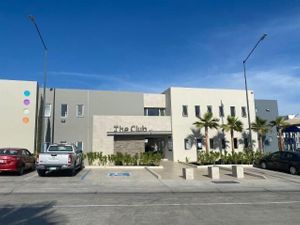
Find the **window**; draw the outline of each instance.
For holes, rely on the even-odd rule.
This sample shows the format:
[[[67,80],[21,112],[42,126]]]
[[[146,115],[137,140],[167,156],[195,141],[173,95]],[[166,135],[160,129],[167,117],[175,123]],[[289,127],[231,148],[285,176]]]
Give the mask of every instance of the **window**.
[[[226,142],[224,138],[222,140],[222,149],[226,149]]]
[[[250,147],[249,146],[248,138],[244,138],[244,147],[246,148]]]
[[[238,147],[238,142],[237,138],[234,138],[234,148],[237,149]]]
[[[197,150],[202,150],[202,139],[201,138],[197,138],[196,140],[197,146]]]
[[[77,150],[79,150],[83,151],[83,142],[81,141],[77,141],[76,144]]]
[[[209,105],[207,107],[207,112],[212,114],[212,107],[213,106]]]
[[[213,149],[214,147],[214,141],[211,137],[209,140],[210,148]]]
[[[82,104],[78,104],[80,105],[76,105],[76,117],[84,117],[84,105]]]
[[[195,115],[196,117],[200,117],[200,107],[201,106],[197,105],[195,107]]]
[[[144,115],[147,116],[165,116],[165,109],[163,108],[144,108]]]
[[[224,107],[223,106],[219,106],[219,115],[220,117],[224,117]]]
[[[45,105],[44,113],[44,117],[48,117],[47,118],[51,117],[52,105],[48,103]]]
[[[164,108],[160,108],[159,110],[160,112],[160,116],[165,116],[165,109]]]
[[[66,117],[68,116],[68,105],[66,104],[61,104],[61,117],[65,118]]]
[[[235,106],[231,106],[230,109],[230,113],[232,117],[235,117],[236,115]]]
[[[244,107],[241,107],[241,116],[245,118],[246,117],[247,117],[246,107],[242,106]]]
[[[182,108],[182,116],[187,117],[188,115],[188,106],[187,105],[183,105]]]
[[[190,140],[191,139],[184,139],[184,142],[185,150],[190,150],[192,148],[192,144]]]

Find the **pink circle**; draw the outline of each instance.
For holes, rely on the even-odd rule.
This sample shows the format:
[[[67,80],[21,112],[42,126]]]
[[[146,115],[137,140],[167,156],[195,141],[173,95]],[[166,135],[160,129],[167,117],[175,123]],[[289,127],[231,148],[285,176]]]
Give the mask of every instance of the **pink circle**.
[[[30,100],[28,99],[26,99],[23,101],[24,105],[29,105],[30,104]]]

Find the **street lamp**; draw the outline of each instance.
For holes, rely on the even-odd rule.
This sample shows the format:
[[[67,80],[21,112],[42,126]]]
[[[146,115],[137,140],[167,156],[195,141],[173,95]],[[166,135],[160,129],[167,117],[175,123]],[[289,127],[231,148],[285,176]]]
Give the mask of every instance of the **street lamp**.
[[[251,128],[250,111],[249,107],[248,90],[247,84],[246,69],[246,63],[249,58],[257,47],[261,41],[265,39],[267,35],[268,34],[263,34],[261,37],[252,49],[248,55],[243,62],[244,76],[245,86],[246,96],[247,110],[248,118],[249,136],[249,142],[251,150],[253,146],[252,143],[252,135]]]
[[[31,15],[28,16],[28,17],[31,21],[35,27],[39,37],[42,43],[44,50],[44,68],[43,87],[43,103],[41,115],[42,120],[41,129],[41,147],[41,151],[43,149],[45,144],[44,125],[44,116],[46,104],[46,95],[47,77],[47,68],[48,54],[48,50],[45,43],[43,38],[41,34],[37,24],[35,20],[35,17]]]

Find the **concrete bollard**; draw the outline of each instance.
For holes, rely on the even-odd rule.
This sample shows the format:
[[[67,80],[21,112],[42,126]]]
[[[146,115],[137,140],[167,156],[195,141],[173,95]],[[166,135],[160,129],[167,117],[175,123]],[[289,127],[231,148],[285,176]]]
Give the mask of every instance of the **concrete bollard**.
[[[189,180],[193,180],[194,178],[194,169],[192,168],[183,168],[182,170],[184,179]]]
[[[209,166],[208,169],[208,176],[212,179],[218,179],[220,178],[219,167],[211,166]]]
[[[233,167],[232,165],[232,176],[236,177],[237,178],[244,178],[244,170],[242,166],[238,166],[234,165]]]

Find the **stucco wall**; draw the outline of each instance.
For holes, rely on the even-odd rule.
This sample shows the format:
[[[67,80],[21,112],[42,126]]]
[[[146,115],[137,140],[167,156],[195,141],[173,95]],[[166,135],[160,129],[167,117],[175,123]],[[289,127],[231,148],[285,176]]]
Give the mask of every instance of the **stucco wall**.
[[[219,118],[220,120],[220,124],[225,123],[228,115],[230,115],[230,106],[236,106],[236,116],[243,122],[245,130],[248,127],[247,118],[241,118],[241,107],[246,105],[245,91],[241,90],[204,89],[184,88],[171,88],[170,91],[171,104],[172,122],[173,148],[174,148],[174,161],[178,160],[183,161],[187,159],[194,162],[197,158],[197,152],[195,144],[190,150],[185,150],[184,145],[184,139],[193,134],[194,125],[192,124],[199,119],[195,115],[195,105],[200,105],[201,117],[207,110],[207,105],[212,105],[214,117]],[[254,94],[249,90],[250,115],[251,121],[255,121]],[[219,117],[219,108],[221,101],[224,106],[224,111],[225,115],[223,119]],[[182,114],[182,105],[188,105],[188,116],[183,118]],[[216,137],[219,132],[215,130],[209,130],[209,138]],[[230,141],[230,134],[225,133],[226,140],[229,141],[228,145],[231,146]],[[235,137],[242,140],[242,133],[235,133]],[[244,146],[243,144],[239,144],[237,151],[243,150]],[[257,135],[253,132],[253,140],[257,140]],[[232,148],[225,149],[230,152]],[[204,129],[200,133],[204,135]],[[219,150],[217,148],[213,150]]]
[[[0,80],[0,100],[1,104],[0,119],[0,123],[1,127],[0,132],[0,147],[14,147],[27,148],[29,151],[34,152],[35,142],[36,116],[36,112],[37,86],[37,82],[25,81]]]
[[[142,126],[147,127],[147,131],[171,131],[171,126],[170,117],[166,116],[162,117],[158,117],[136,116],[94,116],[93,119],[93,148],[92,146],[93,151],[103,152],[105,154],[114,154],[114,136],[108,136],[107,132],[114,132],[114,125],[125,127],[130,127],[134,125],[141,127]]]

